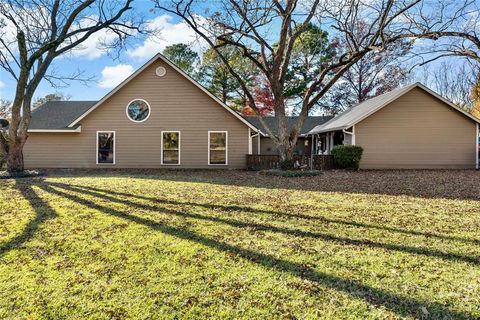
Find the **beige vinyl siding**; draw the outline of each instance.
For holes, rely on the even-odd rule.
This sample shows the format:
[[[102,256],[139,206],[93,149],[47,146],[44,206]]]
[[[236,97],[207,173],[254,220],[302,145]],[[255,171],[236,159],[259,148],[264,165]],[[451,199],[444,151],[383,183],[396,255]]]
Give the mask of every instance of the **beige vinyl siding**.
[[[168,165],[161,165],[161,131],[181,131],[181,164],[175,168],[244,168],[248,149],[248,127],[188,80],[161,60],[158,59],[81,121],[82,132],[78,134],[70,133],[31,133],[25,147],[25,165],[29,168],[100,168],[104,167],[127,168],[144,168],[173,167]],[[208,131],[228,131],[228,166],[208,166]],[[96,165],[96,131],[116,131],[116,165]],[[135,123],[127,118],[126,107],[129,102],[137,98],[145,99],[151,105],[151,115],[145,122]],[[168,73],[163,77],[156,76],[155,69],[159,66],[165,67]]]
[[[364,152],[361,163],[361,168],[366,169],[393,168],[475,168],[475,147],[476,123],[464,115],[419,88],[416,88],[355,125],[356,143],[364,148]]]

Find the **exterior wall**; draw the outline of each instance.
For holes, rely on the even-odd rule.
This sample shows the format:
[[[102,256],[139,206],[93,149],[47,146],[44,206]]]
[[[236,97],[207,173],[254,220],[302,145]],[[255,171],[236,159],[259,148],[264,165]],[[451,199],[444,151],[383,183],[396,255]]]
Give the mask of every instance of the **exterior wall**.
[[[475,168],[476,154],[475,155],[476,123],[439,100],[420,89],[416,88],[355,125],[355,144],[364,147],[364,152],[361,163],[361,169],[398,168]]]
[[[31,133],[24,150],[26,168],[157,168],[161,167],[176,168],[245,168],[249,142],[248,127],[188,80],[165,63],[159,59],[149,66],[95,110],[81,121],[82,133]],[[208,131],[228,131],[228,166],[218,165],[208,166]],[[161,130],[166,131],[181,131],[180,165],[161,165]],[[96,131],[115,131],[116,149],[115,154],[116,164],[96,164]],[[151,106],[151,115],[145,122],[135,123],[128,119],[126,113],[127,104],[137,98],[145,99]],[[165,67],[168,73],[163,77],[156,76],[155,69],[159,66]]]

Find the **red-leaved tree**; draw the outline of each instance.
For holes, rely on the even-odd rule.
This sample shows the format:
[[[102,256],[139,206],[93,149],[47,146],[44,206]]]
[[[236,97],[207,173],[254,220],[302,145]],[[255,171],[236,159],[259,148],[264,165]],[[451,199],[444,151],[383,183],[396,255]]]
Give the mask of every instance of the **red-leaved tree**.
[[[252,81],[254,89],[252,90],[254,100],[255,100],[258,111],[262,117],[267,116],[272,116],[274,113],[274,109],[275,107],[273,94],[270,88],[266,79],[260,76],[255,76]],[[254,110],[250,105],[248,101],[247,101],[242,111],[243,115],[253,116],[258,114]]]

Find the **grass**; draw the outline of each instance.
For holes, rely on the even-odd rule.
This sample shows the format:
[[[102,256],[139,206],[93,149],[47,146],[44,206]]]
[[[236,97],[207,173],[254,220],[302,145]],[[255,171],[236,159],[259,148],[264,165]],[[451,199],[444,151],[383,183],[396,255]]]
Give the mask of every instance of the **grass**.
[[[249,172],[140,171],[136,172],[111,171],[107,172],[68,172],[51,174],[45,177],[0,181],[0,318],[63,319],[70,318],[115,319],[203,318],[392,319],[396,318],[465,319],[480,318],[480,171],[443,171],[327,172],[315,177],[288,178],[267,176]]]

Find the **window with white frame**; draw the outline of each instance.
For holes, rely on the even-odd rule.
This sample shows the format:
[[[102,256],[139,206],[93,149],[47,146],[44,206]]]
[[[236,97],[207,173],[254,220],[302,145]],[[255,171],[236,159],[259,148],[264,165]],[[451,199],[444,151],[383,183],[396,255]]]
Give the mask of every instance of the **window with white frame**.
[[[209,165],[227,165],[228,161],[228,131],[209,131],[208,144],[209,151],[209,155],[208,160]]]
[[[98,131],[97,134],[97,164],[115,164],[115,131]]]
[[[162,131],[161,152],[161,163],[169,165],[180,165],[180,131]]]
[[[126,110],[127,116],[131,121],[139,123],[142,122],[146,121],[149,117],[151,112],[151,110],[150,106],[146,100],[142,99],[135,99],[128,103]]]

